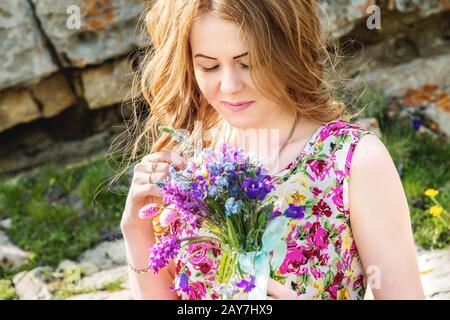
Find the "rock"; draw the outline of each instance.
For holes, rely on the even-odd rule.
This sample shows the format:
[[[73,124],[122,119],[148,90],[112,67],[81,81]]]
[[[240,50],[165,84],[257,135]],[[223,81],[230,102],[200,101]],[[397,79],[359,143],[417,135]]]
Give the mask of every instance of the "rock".
[[[395,5],[397,9],[401,12],[412,12],[416,11],[421,15],[419,16],[425,17],[434,14],[443,10],[447,4],[448,7],[448,1],[434,0],[395,0]]]
[[[126,99],[131,87],[131,80],[128,76],[130,73],[127,60],[123,60],[113,64],[107,64],[97,68],[85,71],[82,74],[82,82],[85,89],[84,93],[90,109],[95,109],[120,103]]]
[[[440,131],[444,132],[447,136],[450,136],[450,110],[448,111],[444,110],[443,108],[439,108],[436,104],[432,104],[426,108],[424,112],[427,117],[431,119],[436,123],[438,124]]]
[[[56,71],[57,67],[52,61],[51,56],[44,43],[44,39],[37,27],[29,1],[25,0],[20,0],[10,1],[2,0],[0,6],[0,39],[0,55],[2,59],[0,66],[0,90],[21,83],[30,83],[39,79]]]
[[[19,124],[28,122],[36,119],[41,116],[38,107],[27,90],[18,90],[12,89],[0,93],[0,132]]]
[[[381,133],[379,124],[377,119],[375,118],[362,118],[364,119],[359,119],[354,122],[356,124],[360,126],[364,129],[372,132],[379,138],[381,139]]]
[[[78,295],[65,299],[67,300],[132,300],[131,292],[128,290],[123,290],[121,291],[112,292],[102,291]]]
[[[25,271],[18,274],[14,277],[13,282],[20,300],[50,300],[52,297],[51,293],[47,285],[49,279],[49,275],[51,272],[51,268],[47,267],[39,267],[30,271]]]
[[[87,262],[82,262],[84,263],[80,263],[79,266],[82,270],[84,275],[89,276],[99,271],[99,270],[98,266],[93,263]]]
[[[9,218],[7,219],[1,220],[0,223],[0,228],[7,229],[8,231],[11,227],[12,220]]]
[[[64,260],[62,261],[61,261],[56,269],[56,271],[63,271],[70,267],[78,266],[76,262],[69,260]]]
[[[450,54],[446,54],[434,57],[415,59],[414,61],[396,66],[382,67],[361,75],[361,79],[367,82],[367,85],[375,89],[380,89],[388,96],[398,96],[403,94],[409,88],[415,88],[420,87],[429,83],[434,83],[440,86],[446,86],[450,85]]]
[[[22,250],[16,246],[11,243],[8,238],[4,232],[0,231],[0,267],[7,270],[12,270],[17,269],[26,264],[30,254]]]
[[[101,290],[106,284],[117,281],[124,283],[128,282],[128,275],[126,266],[122,266],[117,268],[101,271],[94,274],[90,276],[84,278],[78,283],[77,288],[95,288]]]
[[[99,64],[107,59],[127,54],[135,47],[143,45],[140,37],[135,36],[138,18],[144,8],[141,0],[50,0],[32,0],[35,6],[37,15],[46,34],[55,48],[62,64],[68,66],[84,67],[90,64]]]
[[[367,0],[346,0],[337,2],[335,1],[325,0],[320,2],[320,6],[321,20],[326,29],[332,31],[334,37],[341,37],[351,31],[358,20],[368,15],[366,12],[367,7],[370,5],[371,1]]]
[[[122,266],[126,264],[126,253],[123,239],[116,241],[110,241],[101,243],[94,248],[87,251],[83,253],[80,257],[80,263],[89,262],[93,263],[98,266],[100,270],[104,270],[113,268],[118,266]]]
[[[47,118],[54,116],[76,103],[76,98],[72,92],[65,77],[62,74],[58,73],[43,80],[36,85],[32,87],[32,90],[34,98],[39,101],[42,107],[42,115]]]
[[[422,281],[423,288],[427,299],[441,299],[450,300],[450,248],[442,250],[430,250],[432,251],[418,249],[417,253],[418,263]]]

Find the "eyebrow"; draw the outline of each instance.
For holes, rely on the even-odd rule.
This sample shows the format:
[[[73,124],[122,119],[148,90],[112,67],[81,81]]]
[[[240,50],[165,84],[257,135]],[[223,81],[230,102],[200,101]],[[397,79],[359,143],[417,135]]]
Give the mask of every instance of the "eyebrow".
[[[194,58],[201,57],[214,60],[218,60],[215,58],[211,57],[201,54],[196,54]],[[248,52],[241,54],[237,56],[233,57],[233,59],[237,59],[245,56],[248,55]]]

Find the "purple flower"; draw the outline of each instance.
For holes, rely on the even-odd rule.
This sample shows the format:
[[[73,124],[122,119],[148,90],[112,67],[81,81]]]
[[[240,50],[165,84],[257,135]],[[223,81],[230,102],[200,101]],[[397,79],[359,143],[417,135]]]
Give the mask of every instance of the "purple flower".
[[[271,215],[269,216],[269,220],[270,220],[281,215],[281,212],[279,208],[276,208],[276,209],[272,211]]]
[[[248,177],[241,183],[241,187],[246,191],[248,197],[251,199],[263,200],[265,197],[274,187],[271,183],[269,183],[270,176],[264,175],[265,176],[260,176],[256,178]]]
[[[411,124],[414,129],[417,130],[423,125],[423,121],[419,118],[414,118],[411,120]]]
[[[159,242],[153,245],[149,258],[148,264],[152,269],[155,274],[159,272],[160,269],[165,267],[168,265],[169,259],[174,258],[178,253],[180,248],[180,244],[176,237],[172,237],[162,236]]]
[[[285,216],[291,218],[297,219],[301,219],[304,217],[305,211],[305,206],[298,206],[291,204],[289,204],[289,206],[284,212]]]
[[[188,277],[185,272],[182,272],[179,278],[178,279],[178,285],[174,287],[170,287],[170,291],[177,291],[181,289],[182,291],[187,293],[190,291]]]
[[[162,192],[162,196],[164,203],[171,204],[181,212],[186,214],[195,213],[203,215],[206,209],[206,205],[203,201],[203,192],[202,188],[196,188],[194,184],[192,189],[185,189],[180,186],[177,182],[171,181],[163,188]]]
[[[243,288],[245,292],[249,292],[250,291],[254,288],[255,288],[255,277],[252,275],[250,275],[249,280],[243,279],[237,283],[237,287],[242,288]]]
[[[183,272],[180,277],[179,284],[178,286],[185,292],[188,292],[189,290],[189,286],[188,279],[187,275]]]

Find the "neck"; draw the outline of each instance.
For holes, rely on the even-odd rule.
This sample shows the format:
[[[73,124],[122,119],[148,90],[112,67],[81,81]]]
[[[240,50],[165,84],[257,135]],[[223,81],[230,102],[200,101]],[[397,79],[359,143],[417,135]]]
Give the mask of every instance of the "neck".
[[[291,141],[295,140],[295,135],[300,123],[301,117],[297,118],[293,115],[287,115],[278,122],[272,121],[265,121],[265,124],[257,127],[247,128],[238,128],[232,127],[229,143],[243,149],[244,151],[249,152],[261,159],[264,163],[270,167],[275,166],[280,155],[283,150]]]

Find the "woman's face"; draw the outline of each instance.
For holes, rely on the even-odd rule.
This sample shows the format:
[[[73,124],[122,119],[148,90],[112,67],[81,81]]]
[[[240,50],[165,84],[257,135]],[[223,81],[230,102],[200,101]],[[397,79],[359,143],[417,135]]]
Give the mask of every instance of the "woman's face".
[[[194,73],[200,90],[209,103],[231,126],[242,129],[267,127],[267,122],[280,117],[280,108],[256,90],[250,75],[248,51],[239,34],[237,24],[204,13],[195,21],[191,30],[189,39],[192,51]],[[251,102],[245,107],[235,107],[227,106],[226,102],[234,104],[245,102]]]

